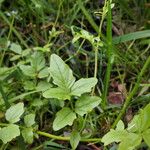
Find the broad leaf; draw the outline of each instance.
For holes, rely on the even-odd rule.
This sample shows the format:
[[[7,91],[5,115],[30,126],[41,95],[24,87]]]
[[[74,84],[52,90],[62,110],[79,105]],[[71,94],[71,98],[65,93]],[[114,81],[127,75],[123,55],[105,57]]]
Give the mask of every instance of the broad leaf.
[[[20,120],[20,116],[24,113],[24,104],[23,103],[20,103],[16,104],[12,106],[7,110],[5,114],[6,118],[6,120],[10,122],[11,123],[15,123],[19,121]]]
[[[20,133],[19,126],[14,124],[10,124],[9,126],[5,127],[0,130],[0,138],[3,142],[5,145],[8,141],[9,142],[13,139],[20,135]]]
[[[75,82],[75,83],[71,88],[71,93],[72,95],[81,96],[81,94],[88,92],[90,92],[92,87],[94,87],[96,85],[97,81],[97,79],[95,78],[89,78],[85,79],[83,78],[79,80]]]
[[[104,135],[101,141],[102,142],[103,142],[105,146],[114,142],[119,142],[123,140],[124,138],[128,136],[128,132],[125,130],[115,131],[117,130],[111,129],[108,133]]]
[[[38,75],[38,78],[44,78],[48,76],[49,74],[49,70],[48,69],[50,68],[46,67],[40,71]]]
[[[82,116],[87,113],[91,111],[92,111],[92,109],[99,105],[101,101],[101,99],[100,98],[95,96],[90,96],[84,95],[82,96],[76,101],[75,106],[75,112]]]
[[[150,129],[146,130],[143,134],[143,138],[145,142],[149,147],[150,149]]]
[[[54,84],[58,85],[61,88],[69,91],[70,87],[74,84],[75,80],[74,76],[73,75],[72,71],[67,64],[65,64],[63,60],[58,56],[54,54],[51,55],[50,64],[50,73],[53,78],[53,80]]]
[[[142,131],[143,131],[150,127],[150,104],[149,104],[142,110],[141,110],[140,114],[139,114],[141,118],[142,122],[141,127]]]
[[[79,132],[75,131],[74,130],[71,134],[70,139],[70,143],[72,147],[73,150],[75,150],[77,147],[81,138]]]
[[[58,113],[57,111],[56,117],[53,123],[53,129],[56,131],[66,126],[66,125],[70,125],[71,126],[72,125],[74,120],[76,119],[76,115],[70,108],[66,107],[62,108]]]
[[[139,144],[140,146],[140,144],[142,140],[142,138],[140,134],[139,135],[134,133],[128,133],[128,135],[122,139],[121,144],[120,142],[118,150],[135,150],[135,149]]]
[[[35,77],[36,75],[36,74],[35,70],[32,66],[28,65],[20,65],[20,68],[24,75],[25,74],[26,76]]]
[[[10,47],[10,50],[18,54],[21,54],[22,50],[21,46],[15,43],[12,43]]]
[[[117,125],[116,130],[124,130],[124,124],[122,120],[120,120]]]
[[[27,127],[31,127],[34,123],[35,125],[35,114],[28,114],[30,115],[26,115],[24,118],[24,122]]]
[[[33,129],[31,128],[26,128],[21,131],[23,137],[25,141],[26,142],[30,144],[32,144],[33,140]]]
[[[45,59],[43,55],[43,53],[39,52],[35,52],[31,57],[31,66],[37,71],[35,72],[39,71],[45,67]]]
[[[36,89],[36,90],[41,91],[45,91],[51,88],[52,86],[53,85],[45,81],[40,81],[37,86]]]
[[[44,92],[43,95],[45,98],[55,98],[59,99],[64,100],[68,99],[69,101],[70,97],[70,94],[66,92],[68,91],[65,91],[65,90],[58,87],[56,88],[52,88]]]

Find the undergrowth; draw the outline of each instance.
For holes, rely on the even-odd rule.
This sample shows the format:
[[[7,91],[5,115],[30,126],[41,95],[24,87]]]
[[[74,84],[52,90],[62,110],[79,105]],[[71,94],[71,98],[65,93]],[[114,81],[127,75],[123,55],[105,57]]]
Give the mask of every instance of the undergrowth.
[[[149,89],[150,83],[150,58],[149,54],[150,44],[150,23],[149,19],[150,15],[150,3],[146,0],[133,0],[129,1],[121,0],[112,0],[88,1],[78,0],[74,1],[64,0],[21,0],[15,1],[1,0],[0,3],[0,94],[0,150],[13,149],[30,149],[34,150],[43,149],[47,150],[70,149],[90,149],[95,150],[106,149],[118,149],[122,150],[143,149],[148,149],[150,146],[150,107],[149,103],[150,97]]]

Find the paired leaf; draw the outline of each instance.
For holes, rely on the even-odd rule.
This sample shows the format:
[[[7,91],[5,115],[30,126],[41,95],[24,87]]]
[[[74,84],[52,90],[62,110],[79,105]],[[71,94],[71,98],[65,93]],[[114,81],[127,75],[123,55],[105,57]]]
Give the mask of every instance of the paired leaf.
[[[24,104],[23,103],[19,103],[17,104],[12,106],[7,110],[5,114],[6,118],[6,120],[10,122],[11,123],[15,123],[19,121],[21,116],[24,112]]]
[[[115,142],[119,142],[123,140],[124,138],[128,136],[128,132],[125,130],[115,131],[117,130],[111,129],[108,133],[104,135],[101,141],[102,142],[103,142],[105,146],[111,143]]]
[[[57,112],[56,117],[53,123],[53,129],[56,131],[66,126],[66,125],[70,125],[71,126],[72,125],[74,120],[76,119],[76,115],[70,108],[66,107],[63,108],[59,111]]]
[[[28,114],[30,115],[26,115],[24,118],[24,122],[27,127],[31,127],[34,123],[35,125],[35,114]]]
[[[75,82],[73,86],[71,88],[71,93],[72,95],[81,96],[81,94],[88,92],[90,92],[92,87],[94,87],[96,85],[97,81],[97,79],[95,78],[89,78],[85,79],[83,78]]]
[[[69,90],[74,83],[75,81],[75,79],[73,75],[72,71],[66,63],[65,65],[65,62],[58,56],[54,54],[51,55],[50,64],[50,73],[53,78],[54,82],[53,80],[54,84],[55,84],[61,88],[65,90]]]
[[[33,129],[31,128],[26,128],[21,131],[23,137],[25,141],[26,142],[30,144],[32,144],[33,140]]]
[[[91,111],[92,111],[92,109],[99,105],[101,101],[101,99],[100,98],[95,96],[90,96],[85,95],[81,96],[76,102],[75,105],[75,112],[80,115],[82,116],[87,113]]]
[[[20,133],[19,126],[14,124],[11,124],[8,126],[0,129],[0,138],[3,142],[5,145],[8,141],[9,142],[13,139],[20,135]]]
[[[70,143],[72,147],[73,150],[75,150],[77,147],[81,138],[79,132],[75,131],[74,130],[71,134],[70,139]]]
[[[65,100],[67,99],[70,100],[70,95],[68,91],[67,93],[67,89],[65,92],[65,90],[58,87],[56,88],[52,88],[44,92],[43,95],[45,98],[55,98]]]
[[[23,73],[24,74],[27,76],[34,77],[36,76],[35,70],[32,66],[28,65],[21,65],[19,66],[21,70]]]
[[[146,130],[143,134],[143,138],[145,142],[149,147],[150,149],[150,129]]]

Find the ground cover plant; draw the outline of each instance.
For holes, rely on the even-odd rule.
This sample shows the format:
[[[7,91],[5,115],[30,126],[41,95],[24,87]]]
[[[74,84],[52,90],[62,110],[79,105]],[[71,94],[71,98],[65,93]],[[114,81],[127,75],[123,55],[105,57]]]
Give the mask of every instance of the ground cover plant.
[[[150,58],[149,54],[150,44],[150,4],[148,0],[110,0],[88,1],[78,0],[74,1],[64,0],[21,0],[15,1],[1,0],[0,3],[0,103],[0,150],[19,149],[24,150],[28,149],[35,150],[68,150],[72,149],[83,150],[135,150],[150,149],[150,95],[149,91],[150,83]]]

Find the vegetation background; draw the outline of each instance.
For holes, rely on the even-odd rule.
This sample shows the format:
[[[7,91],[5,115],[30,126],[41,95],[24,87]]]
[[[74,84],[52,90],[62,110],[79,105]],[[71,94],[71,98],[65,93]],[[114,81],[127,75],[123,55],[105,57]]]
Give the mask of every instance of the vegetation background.
[[[108,141],[104,138],[101,142],[101,138],[118,124],[124,128],[130,127],[129,124],[136,114],[142,114],[146,119],[145,123],[149,124],[150,109],[148,106],[150,99],[149,87],[150,87],[150,25],[150,2],[147,0],[95,0],[31,0],[0,0],[0,140],[0,150],[11,149],[31,149],[35,150],[42,149],[48,150],[63,149],[95,150],[108,149],[117,149],[119,145],[113,142],[123,142],[122,138]],[[74,96],[72,102],[65,101],[64,94],[58,96],[58,92],[54,93],[49,96],[45,96],[44,92],[52,87],[60,86],[51,81],[56,77],[52,75],[51,64],[57,61],[62,63],[62,67],[66,68],[65,63],[70,67],[76,80],[83,78],[97,78],[98,82],[94,86],[95,80],[91,80],[94,84],[87,82],[82,88],[83,92]],[[89,108],[85,108],[87,112],[83,115],[77,113],[77,119],[72,123],[65,122],[65,127],[58,131],[54,131],[53,122],[60,109],[66,107],[73,110],[77,99],[84,93],[88,93],[92,97],[99,97],[102,101],[97,103],[90,102]],[[139,127],[142,133],[148,129],[145,136],[141,137],[146,141],[133,142],[128,149],[147,149],[150,142],[150,132],[149,127]],[[52,54],[58,54],[52,59]],[[12,129],[17,131],[15,136]],[[114,143],[108,146],[103,146],[111,143]],[[15,127],[16,121],[18,129]],[[119,122],[121,118],[123,122]],[[63,71],[65,75],[65,68]]]

